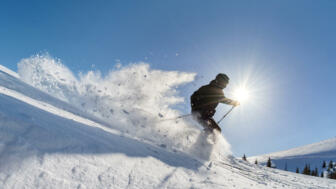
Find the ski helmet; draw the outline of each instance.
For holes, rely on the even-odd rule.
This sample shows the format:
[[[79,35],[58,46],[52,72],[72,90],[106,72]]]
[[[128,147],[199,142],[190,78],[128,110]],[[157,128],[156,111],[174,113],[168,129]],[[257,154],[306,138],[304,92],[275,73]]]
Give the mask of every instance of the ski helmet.
[[[226,74],[220,73],[216,76],[215,80],[219,83],[228,84],[229,80],[229,78]]]
[[[226,74],[220,73],[216,76],[216,78],[210,83],[220,88],[225,88],[226,86],[229,82],[229,78]]]

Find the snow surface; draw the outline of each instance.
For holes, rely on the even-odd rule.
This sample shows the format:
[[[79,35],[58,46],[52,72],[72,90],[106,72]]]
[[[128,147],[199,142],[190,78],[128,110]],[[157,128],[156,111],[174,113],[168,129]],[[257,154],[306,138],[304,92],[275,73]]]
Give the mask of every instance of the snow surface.
[[[335,161],[336,157],[336,137],[331,139],[325,140],[317,143],[311,144],[304,146],[291,149],[284,151],[267,154],[251,157],[247,159],[252,162],[254,162],[256,158],[261,164],[265,164],[270,156],[273,163],[280,169],[284,169],[287,163],[287,170],[295,173],[297,166],[301,172],[306,164],[309,164],[311,169],[318,168],[320,175],[323,161],[329,162],[330,160]]]
[[[11,70],[10,69],[5,67],[1,65],[0,66],[0,71],[2,71],[16,78],[19,78],[19,75],[15,72]]]
[[[19,68],[20,77],[15,77],[2,68],[0,73],[0,188],[336,188],[336,181],[302,175],[256,165],[236,159],[231,155],[228,144],[222,136],[217,136],[218,143],[213,145],[191,119],[175,121],[164,120],[180,114],[170,106],[181,101],[175,90],[176,86],[192,80],[193,74],[152,70],[144,63],[133,65],[113,71],[106,77],[97,77],[96,73],[91,72],[78,79],[69,70],[67,78],[56,80],[63,77],[61,72],[57,75],[54,71],[68,69],[52,58],[44,56],[34,56],[21,62]],[[107,87],[105,95],[98,96],[99,90],[103,91]],[[109,116],[102,113],[112,108]],[[159,101],[158,97],[167,99],[163,102]],[[135,110],[141,107],[145,111]],[[154,88],[149,95],[148,90]],[[87,101],[89,105],[81,105]],[[23,83],[19,78],[30,84]],[[130,76],[133,81],[127,81]],[[76,92],[79,97],[73,96]],[[30,70],[26,73],[23,69]],[[131,90],[126,89],[132,86]]]

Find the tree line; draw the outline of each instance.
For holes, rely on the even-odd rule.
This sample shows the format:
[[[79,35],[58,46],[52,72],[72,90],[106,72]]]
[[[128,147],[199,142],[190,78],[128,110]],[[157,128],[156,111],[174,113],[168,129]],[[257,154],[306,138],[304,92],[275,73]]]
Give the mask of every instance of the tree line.
[[[296,167],[296,171],[294,172],[301,174],[319,177],[329,178],[332,179],[336,179],[336,162],[333,162],[331,159],[328,163],[325,161],[323,161],[321,166],[320,170],[316,167],[312,169],[309,164],[306,163],[303,169],[300,171],[299,167]],[[266,163],[266,167],[275,168],[277,168],[275,164],[273,163],[271,158],[269,157]],[[244,154],[242,158],[242,160],[247,161],[247,158],[245,154]],[[287,164],[288,163],[285,163],[284,168],[285,171],[288,171]],[[254,164],[259,164],[257,158],[254,162]]]

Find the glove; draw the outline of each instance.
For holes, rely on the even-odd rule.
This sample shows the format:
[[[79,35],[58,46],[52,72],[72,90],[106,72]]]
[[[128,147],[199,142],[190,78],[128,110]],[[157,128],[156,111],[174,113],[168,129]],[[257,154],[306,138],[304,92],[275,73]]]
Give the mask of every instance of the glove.
[[[233,107],[234,105],[235,107],[240,105],[240,102],[238,101],[233,101],[232,103]]]

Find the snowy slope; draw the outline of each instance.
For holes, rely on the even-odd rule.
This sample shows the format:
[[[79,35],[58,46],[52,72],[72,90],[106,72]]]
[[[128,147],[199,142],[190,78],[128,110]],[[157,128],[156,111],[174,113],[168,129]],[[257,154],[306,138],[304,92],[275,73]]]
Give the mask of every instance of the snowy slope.
[[[98,118],[85,112],[80,111],[75,107],[52,97],[22,82],[11,74],[6,73],[3,68],[0,72],[0,188],[336,188],[336,184],[333,180],[311,177],[255,165],[240,161],[229,155],[212,157],[208,154],[216,154],[218,148],[207,142],[201,134],[197,135],[197,139],[190,148],[196,151],[204,151],[203,156],[192,156],[190,151],[173,150],[167,147],[170,143],[159,144],[156,140],[152,141],[118,130],[115,126],[106,124]],[[204,154],[209,156],[204,158]]]
[[[334,161],[336,160],[336,137],[331,139],[325,140],[317,143],[311,144],[305,146],[299,147],[284,151],[267,154],[248,158],[252,162],[254,162],[256,158],[260,163],[265,164],[270,156],[272,160],[276,165],[278,169],[284,169],[286,164],[289,171],[295,172],[297,167],[302,171],[305,165],[306,164],[310,164],[310,168],[314,170],[316,166],[321,172],[322,161],[326,161],[327,162],[331,160]]]
[[[14,78],[19,78],[19,75],[15,72],[1,65],[0,66],[0,71],[2,71],[2,72],[10,75],[11,76],[16,77]]]
[[[15,92],[24,94],[25,96],[38,101],[44,101],[51,105],[75,114],[77,114],[80,116],[85,117],[89,119],[95,120],[97,122],[103,122],[102,120],[80,110],[80,109],[73,106],[47,94],[42,92],[39,90],[27,84],[20,80],[20,76],[18,74],[11,70],[1,65],[0,66],[0,85],[1,89],[5,88],[9,90],[6,91],[13,91]],[[105,121],[104,124],[108,124]]]

